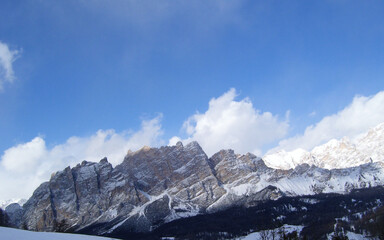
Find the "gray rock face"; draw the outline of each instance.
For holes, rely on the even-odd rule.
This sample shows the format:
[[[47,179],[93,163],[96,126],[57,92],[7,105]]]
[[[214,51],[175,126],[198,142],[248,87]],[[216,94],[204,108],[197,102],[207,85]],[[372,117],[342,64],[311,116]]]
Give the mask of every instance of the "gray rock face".
[[[222,150],[211,157],[210,161],[216,173],[216,175],[220,182],[225,184],[234,182],[240,178],[249,174],[256,171],[262,171],[266,170],[266,167],[261,160],[254,155],[250,153],[245,155],[235,154],[233,150]]]
[[[150,148],[146,147],[134,153],[129,153],[121,164],[114,168],[104,159],[97,163],[92,163],[84,161],[73,168],[67,168],[53,175],[50,181],[42,184],[24,206],[24,213],[23,220],[29,229],[41,231],[54,231],[56,226],[64,220],[68,229],[77,230],[90,225],[119,219],[127,223],[132,222],[132,228],[138,231],[147,231],[152,227],[164,222],[187,215],[195,215],[203,211],[225,193],[224,189],[220,187],[217,179],[213,173],[205,153],[197,143],[193,142],[185,146],[181,144],[172,147]],[[109,231],[109,228],[102,231]]]
[[[32,230],[43,231],[68,230],[77,231],[90,228],[95,234],[105,234],[123,229],[140,232],[149,231],[165,223],[176,219],[219,210],[238,205],[251,206],[262,200],[276,199],[284,195],[296,195],[313,194],[321,192],[347,192],[354,188],[382,185],[384,177],[383,163],[372,163],[349,169],[327,170],[304,164],[289,170],[280,170],[267,167],[263,160],[252,154],[239,155],[230,150],[222,150],[209,159],[196,141],[184,146],[180,142],[175,146],[156,148],[145,147],[135,152],[129,152],[122,163],[114,168],[104,158],[98,163],[84,161],[73,168],[68,168],[54,174],[49,181],[41,185],[23,207],[23,214],[19,224]]]
[[[219,186],[217,179],[216,179],[208,162],[208,158],[202,149],[196,142],[192,142],[184,147],[180,144],[171,147],[151,148],[145,148],[135,153],[128,154],[122,164],[115,168],[128,176],[128,181],[134,184],[135,188],[151,196],[157,196],[166,191],[177,199],[187,200],[192,203],[204,208],[208,206],[215,201],[216,196],[220,196],[225,192]],[[142,201],[150,200],[150,196]]]

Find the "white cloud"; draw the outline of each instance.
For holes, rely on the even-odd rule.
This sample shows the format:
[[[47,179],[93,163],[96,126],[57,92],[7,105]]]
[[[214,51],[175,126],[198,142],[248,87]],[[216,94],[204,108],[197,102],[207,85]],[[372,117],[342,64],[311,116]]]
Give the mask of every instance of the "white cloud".
[[[338,139],[345,136],[353,140],[359,137],[362,133],[366,132],[369,128],[373,127],[384,121],[384,91],[376,94],[376,95],[368,97],[362,96],[355,96],[351,104],[346,107],[342,110],[335,114],[325,117],[317,123],[306,128],[304,134],[283,140],[280,142],[278,147],[269,151],[271,153],[283,149],[288,151],[301,148],[309,150],[334,138]]]
[[[3,200],[14,198],[29,197],[35,188],[44,181],[48,180],[50,175],[54,172],[64,169],[68,165],[74,166],[83,160],[92,161],[98,161],[106,156],[110,162],[115,165],[123,161],[124,157],[129,149],[136,150],[145,145],[156,146],[164,144],[161,139],[162,133],[160,121],[162,116],[160,115],[152,120],[143,121],[140,131],[134,132],[128,132],[117,133],[113,130],[100,130],[90,137],[71,137],[64,143],[48,148],[42,137],[36,137],[29,142],[20,144],[6,150],[1,158],[0,167],[0,195]]]
[[[16,50],[10,50],[7,44],[0,42],[0,90],[4,89],[3,88],[3,84],[6,82],[12,82],[14,79],[14,73],[12,65],[15,60],[16,60],[17,56],[20,52]]]
[[[247,98],[235,102],[236,94],[236,89],[231,89],[221,96],[210,100],[208,110],[203,114],[198,113],[188,118],[183,127],[189,137],[182,142],[198,141],[209,156],[222,149],[226,149],[230,148],[239,153],[253,152],[260,155],[262,147],[268,144],[284,137],[287,132],[289,126],[287,120],[280,121],[278,117],[269,112],[261,112],[255,108],[250,100]],[[174,144],[180,138],[174,137],[170,139],[170,144]]]
[[[38,162],[43,156],[47,154],[44,140],[40,137],[35,137],[32,141],[22,144],[20,144],[5,151],[2,157],[1,166],[5,168],[5,170],[20,173],[24,173],[30,169],[35,168]]]
[[[172,137],[169,141],[169,145],[168,143],[169,146],[173,146],[177,144],[177,142],[182,141],[182,139],[176,136]]]

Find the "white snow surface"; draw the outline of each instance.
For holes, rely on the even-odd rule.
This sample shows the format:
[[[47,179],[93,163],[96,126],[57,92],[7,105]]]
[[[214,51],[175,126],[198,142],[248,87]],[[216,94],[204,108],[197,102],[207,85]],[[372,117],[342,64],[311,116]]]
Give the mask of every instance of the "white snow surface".
[[[301,164],[310,162],[310,153],[303,149],[296,149],[296,150],[289,152],[287,152],[284,150],[279,151],[273,154],[270,154],[263,157],[264,162],[265,161],[266,165],[273,168],[284,169],[288,169],[295,168],[296,166]]]
[[[361,234],[359,234],[352,232],[346,231],[345,235],[347,236],[349,240],[360,240],[373,239],[371,238]],[[334,233],[332,233],[328,235],[328,239],[331,240],[334,235]]]
[[[283,150],[273,153],[265,155],[263,158],[267,166],[278,169],[290,169],[304,163],[327,169],[344,168],[352,167],[371,162],[380,162],[384,161],[384,123],[382,123],[371,129],[361,137],[352,141],[345,137],[339,140],[333,139],[328,142],[313,149],[309,152],[303,149],[299,149],[289,152]]]
[[[363,240],[367,239],[367,237],[363,235],[352,232],[347,232],[347,234],[346,234],[349,240]]]
[[[348,232],[348,231],[344,234],[347,236],[349,240],[360,240],[371,239],[366,236],[352,232]],[[299,235],[303,228],[303,226],[289,225],[284,225],[283,227],[287,233],[290,233],[294,231],[297,231],[298,235]],[[261,239],[260,232],[253,232],[246,236],[241,238],[237,238],[237,240],[259,240]],[[332,233],[328,235],[328,239],[331,240],[334,234],[335,233]],[[280,239],[278,235],[277,233],[277,235],[274,239],[278,240]],[[278,232],[280,228],[276,228],[274,232]]]
[[[284,230],[288,233],[290,233],[294,231],[297,231],[298,235],[299,235],[303,228],[303,226],[293,225],[289,225],[285,224],[287,225],[283,225]],[[236,238],[239,240],[259,240],[261,239],[260,232],[253,232],[246,236],[241,238]],[[275,239],[278,240],[280,239],[277,233]],[[279,228],[277,228],[276,227],[275,232],[279,232]]]
[[[93,236],[84,235],[76,234],[61,233],[43,232],[35,232],[17,229],[2,227],[0,227],[0,238],[5,240],[19,240],[23,239],[24,240],[104,240],[111,239],[113,238],[108,238]]]

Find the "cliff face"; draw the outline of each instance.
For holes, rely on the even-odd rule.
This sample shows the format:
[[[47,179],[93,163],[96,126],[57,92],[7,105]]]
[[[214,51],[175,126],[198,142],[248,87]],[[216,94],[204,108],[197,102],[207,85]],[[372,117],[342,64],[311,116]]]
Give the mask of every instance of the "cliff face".
[[[53,175],[49,181],[41,185],[23,207],[22,225],[32,230],[47,231],[57,230],[58,226],[63,230],[81,231],[85,229],[96,234],[105,234],[123,230],[142,232],[149,231],[169,221],[208,212],[214,212],[236,205],[251,206],[261,200],[276,199],[284,195],[294,196],[327,192],[347,192],[355,188],[382,185],[384,179],[383,162],[371,163],[348,169],[329,170],[303,164],[293,169],[285,170],[268,168],[261,159],[252,154],[239,155],[230,150],[223,150],[208,158],[196,141],[184,146],[180,142],[175,146],[156,148],[145,147],[136,152],[129,152],[122,163],[114,168],[105,158],[98,163],[84,162],[73,168],[67,168]]]
[[[41,231],[51,231],[64,219],[66,226],[70,227],[75,230],[93,224],[123,220],[128,222],[138,222],[131,227],[138,231],[145,231],[162,222],[176,218],[193,215],[203,211],[225,193],[211,169],[207,156],[197,143],[193,142],[185,147],[181,144],[171,147],[151,148],[146,147],[134,153],[129,153],[121,164],[114,168],[104,159],[97,163],[83,162],[72,169],[68,167],[52,176],[50,181],[42,184],[24,206],[24,215],[23,220],[29,229]]]

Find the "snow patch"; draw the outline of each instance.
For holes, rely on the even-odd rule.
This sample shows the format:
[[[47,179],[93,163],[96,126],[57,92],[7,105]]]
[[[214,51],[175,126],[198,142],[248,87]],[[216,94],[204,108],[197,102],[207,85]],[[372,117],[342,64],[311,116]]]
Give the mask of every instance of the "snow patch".
[[[298,233],[298,236],[302,230],[304,227],[305,226],[289,225],[286,224],[279,228],[273,229],[272,230],[276,233],[275,240],[280,240],[280,238],[278,232],[283,229],[287,233],[291,233],[295,231]],[[261,239],[261,231],[259,232],[254,232],[244,237],[238,238],[236,239],[247,240],[257,240]]]

